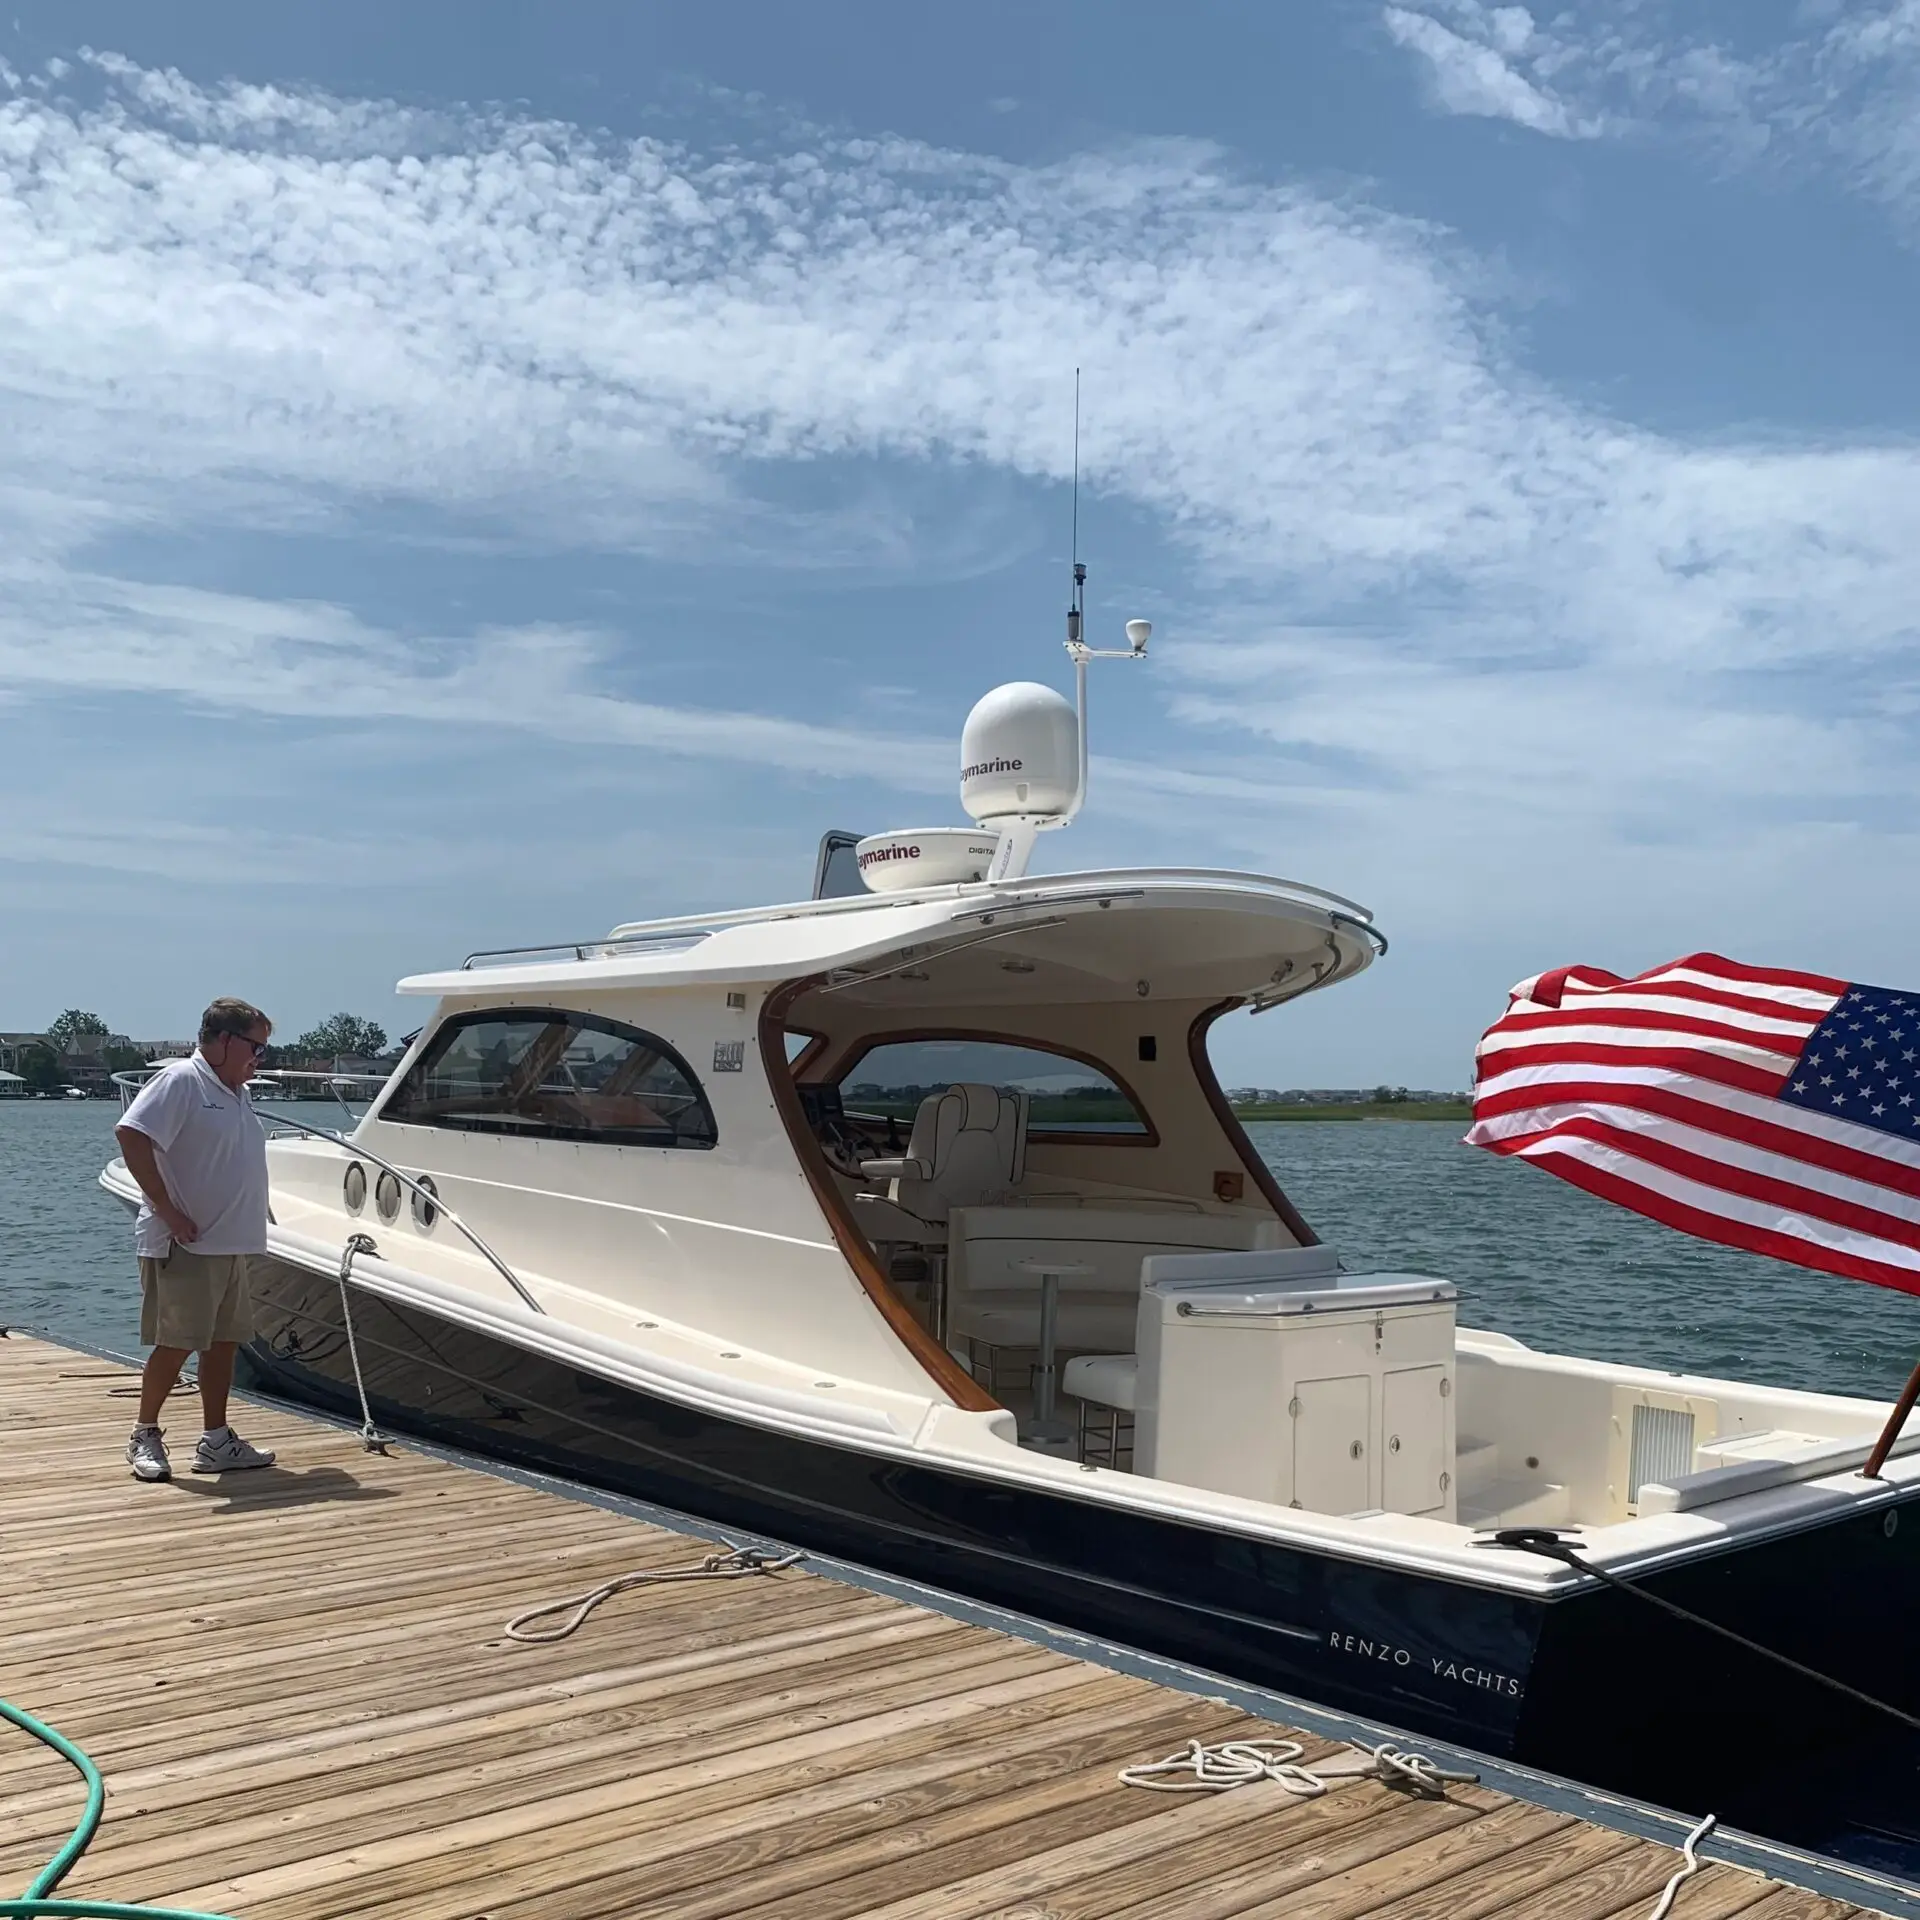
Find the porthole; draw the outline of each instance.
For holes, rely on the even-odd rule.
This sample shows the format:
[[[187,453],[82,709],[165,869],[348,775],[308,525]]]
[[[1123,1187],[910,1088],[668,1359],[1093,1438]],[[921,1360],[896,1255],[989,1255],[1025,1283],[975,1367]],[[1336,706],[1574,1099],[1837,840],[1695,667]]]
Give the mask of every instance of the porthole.
[[[412,1213],[415,1224],[423,1232],[431,1231],[439,1216],[440,1210],[435,1203],[437,1187],[429,1175],[422,1175],[417,1178],[415,1190],[412,1195]]]
[[[1897,1532],[1899,1524],[1899,1515],[1897,1511],[1889,1511],[1884,1517],[1882,1523],[1883,1536],[1889,1539],[1893,1538]]]
[[[384,1170],[379,1174],[375,1189],[376,1206],[381,1219],[390,1223],[396,1220],[401,1207],[402,1189],[400,1181],[392,1172]]]
[[[356,1160],[347,1167],[343,1179],[343,1198],[346,1210],[357,1215],[364,1207],[367,1195],[367,1178],[365,1166]]]

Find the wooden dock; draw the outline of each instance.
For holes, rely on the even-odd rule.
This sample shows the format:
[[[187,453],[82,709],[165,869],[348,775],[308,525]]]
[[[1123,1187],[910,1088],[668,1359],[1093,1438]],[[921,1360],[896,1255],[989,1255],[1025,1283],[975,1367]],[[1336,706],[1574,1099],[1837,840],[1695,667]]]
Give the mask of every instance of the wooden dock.
[[[1288,1920],[1597,1920],[1646,1914],[1678,1860],[1673,1850],[1471,1785],[1429,1801],[1365,1780],[1303,1802],[1266,1783],[1215,1796],[1167,1796],[1123,1788],[1115,1771],[1201,1740],[1280,1735],[1272,1722],[802,1569],[715,1584],[646,1587],[611,1600],[569,1641],[535,1648],[502,1637],[509,1616],[632,1570],[697,1561],[708,1543],[418,1452],[366,1455],[349,1432],[275,1410],[244,1409],[243,1430],[282,1454],[275,1469],[214,1480],[186,1473],[198,1402],[173,1401],[178,1479],[156,1487],[133,1482],[119,1459],[134,1408],[126,1369],[15,1335],[0,1342],[0,1594],[6,1626],[0,1692],[87,1748],[109,1781],[105,1828],[61,1893],[184,1905],[256,1920],[734,1920],[1209,1920],[1285,1914]],[[24,1735],[0,1723],[0,1892],[23,1887],[71,1827],[82,1801],[76,1776]],[[1716,1863],[1682,1886],[1673,1920],[1835,1920],[1864,1911]]]

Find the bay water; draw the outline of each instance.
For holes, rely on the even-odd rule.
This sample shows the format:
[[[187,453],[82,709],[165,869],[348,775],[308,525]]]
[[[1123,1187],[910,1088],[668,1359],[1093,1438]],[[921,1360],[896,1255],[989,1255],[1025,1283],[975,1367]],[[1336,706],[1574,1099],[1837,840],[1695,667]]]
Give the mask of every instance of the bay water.
[[[1296,1205],[1353,1270],[1413,1271],[1451,1279],[1462,1289],[1462,1323],[1506,1332],[1540,1349],[1780,1385],[1889,1399],[1920,1355],[1920,1299],[1699,1243],[1614,1208],[1537,1170],[1462,1146],[1457,1122],[1254,1122],[1248,1131]],[[117,1102],[0,1101],[0,1322],[112,1352],[136,1351],[138,1304],[129,1215],[96,1186],[99,1169],[113,1156]]]

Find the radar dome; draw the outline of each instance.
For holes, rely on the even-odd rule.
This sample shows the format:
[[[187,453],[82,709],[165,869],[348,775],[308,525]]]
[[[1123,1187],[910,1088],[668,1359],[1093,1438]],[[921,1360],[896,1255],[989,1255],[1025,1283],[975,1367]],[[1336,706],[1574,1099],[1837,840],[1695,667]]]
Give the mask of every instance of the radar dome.
[[[1018,682],[994,688],[977,702],[966,720],[962,741],[961,801],[972,819],[986,821],[1013,815],[1069,815],[1078,789],[1078,723],[1073,706],[1055,690],[1036,683]]]

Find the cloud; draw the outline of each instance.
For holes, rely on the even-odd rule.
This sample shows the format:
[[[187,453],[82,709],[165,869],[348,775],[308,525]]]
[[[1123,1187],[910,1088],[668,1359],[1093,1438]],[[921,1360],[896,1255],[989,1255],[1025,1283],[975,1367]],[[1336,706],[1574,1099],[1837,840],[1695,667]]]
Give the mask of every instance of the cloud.
[[[1730,45],[1698,32],[1698,10],[1656,0],[1629,7],[1557,13],[1543,26],[1523,7],[1486,5],[1485,0],[1419,0],[1383,8],[1382,21],[1392,40],[1423,59],[1436,103],[1446,112],[1502,118],[1557,137],[1685,138],[1702,144],[1720,163],[1793,175],[1818,174],[1882,205],[1910,237],[1920,228],[1920,0],[1869,0],[1800,9],[1794,31],[1763,44]]]
[[[29,87],[0,105],[0,534],[7,540],[0,688],[37,699],[87,689],[339,722],[372,710],[420,728],[484,726],[795,773],[857,772],[918,796],[950,789],[951,743],[810,719],[687,630],[649,637],[699,674],[700,698],[640,701],[622,689],[630,637],[572,622],[450,623],[142,576],[118,546],[218,527],[375,547],[432,533],[551,552],[640,551],[713,568],[752,550],[789,569],[901,568],[925,535],[853,475],[1052,485],[1068,474],[1072,366],[1088,369],[1087,484],[1192,563],[1157,669],[1168,726],[1102,744],[1138,772],[1102,790],[1137,830],[1197,851],[1307,836],[1374,886],[1438,900],[1486,862],[1539,863],[1544,885],[1597,925],[1645,910],[1652,867],[1670,888],[1780,874],[1817,845],[1831,872],[1865,875],[1914,795],[1915,448],[1664,436],[1553,391],[1519,364],[1502,324],[1499,284],[1445,232],[1346,195],[1248,179],[1212,148],[1162,141],[1030,167],[893,140],[811,140],[713,153],[505,115],[418,112],[298,90],[195,84],[94,56],[88,97]],[[1542,29],[1523,9],[1456,4],[1392,12],[1449,106],[1581,136],[1682,85],[1768,121],[1767,96],[1727,63]],[[1484,913],[1522,914],[1528,892],[1477,888]]]
[[[1597,138],[1605,129],[1602,119],[1582,115],[1526,74],[1523,67],[1535,62],[1546,45],[1526,7],[1490,7],[1467,0],[1446,9],[1455,24],[1449,27],[1431,13],[1396,5],[1384,9],[1384,25],[1396,43],[1421,57],[1438,106],[1449,113],[1510,120],[1533,131],[1560,138]]]
[[[72,693],[160,695],[201,708],[331,722],[353,728],[382,725],[522,731],[581,745],[632,747],[813,775],[852,765],[905,790],[946,790],[945,742],[872,734],[748,711],[656,704],[603,691],[601,669],[614,647],[609,635],[560,626],[490,627],[462,636],[405,635],[372,626],[339,605],[277,601],[65,571],[40,575],[0,570],[8,594],[0,618],[0,683]]]

